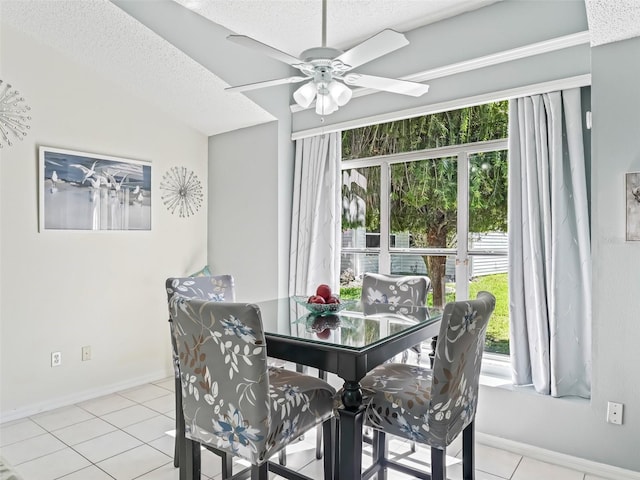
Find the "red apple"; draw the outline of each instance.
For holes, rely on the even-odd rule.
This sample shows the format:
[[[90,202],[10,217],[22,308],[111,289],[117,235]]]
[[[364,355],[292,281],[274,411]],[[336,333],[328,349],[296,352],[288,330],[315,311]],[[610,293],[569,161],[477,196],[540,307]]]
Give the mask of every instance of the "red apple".
[[[321,296],[317,295],[313,295],[315,296],[311,296],[308,300],[308,303],[320,304],[324,304],[326,303],[325,299]]]
[[[326,303],[329,304],[339,304],[340,302],[340,300],[336,297],[332,295],[327,300],[326,298]]]
[[[326,300],[330,298],[332,296],[332,292],[330,287],[328,285],[324,284],[320,284],[317,288],[316,293],[317,296],[320,296]]]
[[[316,336],[319,338],[323,339],[327,339],[330,337],[331,331],[329,328],[326,329],[319,332],[316,332]]]

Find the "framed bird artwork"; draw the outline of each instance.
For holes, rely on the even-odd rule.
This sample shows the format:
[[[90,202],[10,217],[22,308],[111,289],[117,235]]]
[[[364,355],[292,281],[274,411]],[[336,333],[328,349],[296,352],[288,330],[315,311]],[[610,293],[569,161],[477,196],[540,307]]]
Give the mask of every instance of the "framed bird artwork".
[[[640,172],[634,172],[632,173],[626,173],[626,186],[625,190],[626,194],[626,241],[640,241]]]
[[[151,166],[149,162],[41,146],[39,150],[40,164],[40,231],[49,230],[151,230]]]

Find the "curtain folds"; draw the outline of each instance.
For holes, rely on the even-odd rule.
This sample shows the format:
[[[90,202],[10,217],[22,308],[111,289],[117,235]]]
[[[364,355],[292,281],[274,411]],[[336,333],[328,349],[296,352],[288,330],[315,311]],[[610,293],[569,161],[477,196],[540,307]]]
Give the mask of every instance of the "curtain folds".
[[[533,384],[537,392],[558,397],[572,395],[589,398],[591,387],[591,264],[589,219],[581,117],[580,88],[511,100],[509,115],[509,217],[511,352],[514,385]]]
[[[341,135],[337,132],[303,139],[296,141],[290,260],[290,271],[289,294],[309,295],[315,292],[317,286],[322,283],[328,284],[335,292],[339,286],[341,214],[340,187]]]

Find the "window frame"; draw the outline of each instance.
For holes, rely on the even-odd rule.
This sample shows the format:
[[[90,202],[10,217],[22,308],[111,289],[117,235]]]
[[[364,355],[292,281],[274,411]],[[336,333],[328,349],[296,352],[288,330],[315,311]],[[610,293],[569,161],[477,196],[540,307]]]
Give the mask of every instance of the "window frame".
[[[411,254],[416,255],[441,255],[454,256],[456,260],[456,278],[467,278],[459,275],[467,275],[469,256],[479,255],[486,256],[508,256],[508,251],[488,250],[469,250],[468,243],[468,236],[469,214],[468,208],[469,196],[469,177],[468,164],[470,155],[495,151],[508,150],[508,139],[504,139],[470,143],[393,154],[346,160],[341,161],[341,171],[367,167],[380,167],[380,247],[341,247],[341,253],[364,254],[377,254],[379,257],[380,273],[390,273],[391,255]],[[390,165],[407,162],[442,158],[444,157],[457,157],[458,205],[467,205],[467,209],[458,210],[457,220],[458,248],[404,248],[390,247],[389,203]],[[468,298],[468,282],[464,285],[463,298]],[[460,286],[456,285],[457,293]],[[465,236],[459,233],[465,231]]]

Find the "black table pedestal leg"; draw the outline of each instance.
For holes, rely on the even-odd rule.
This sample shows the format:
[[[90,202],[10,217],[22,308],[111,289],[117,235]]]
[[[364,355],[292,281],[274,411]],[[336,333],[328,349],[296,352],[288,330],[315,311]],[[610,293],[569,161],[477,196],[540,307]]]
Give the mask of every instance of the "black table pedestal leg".
[[[345,382],[342,398],[344,408],[339,410],[339,446],[337,454],[338,462],[338,466],[336,480],[350,480],[359,479],[361,475],[362,453],[362,430],[364,414],[364,409],[362,405],[362,393],[358,382]]]

